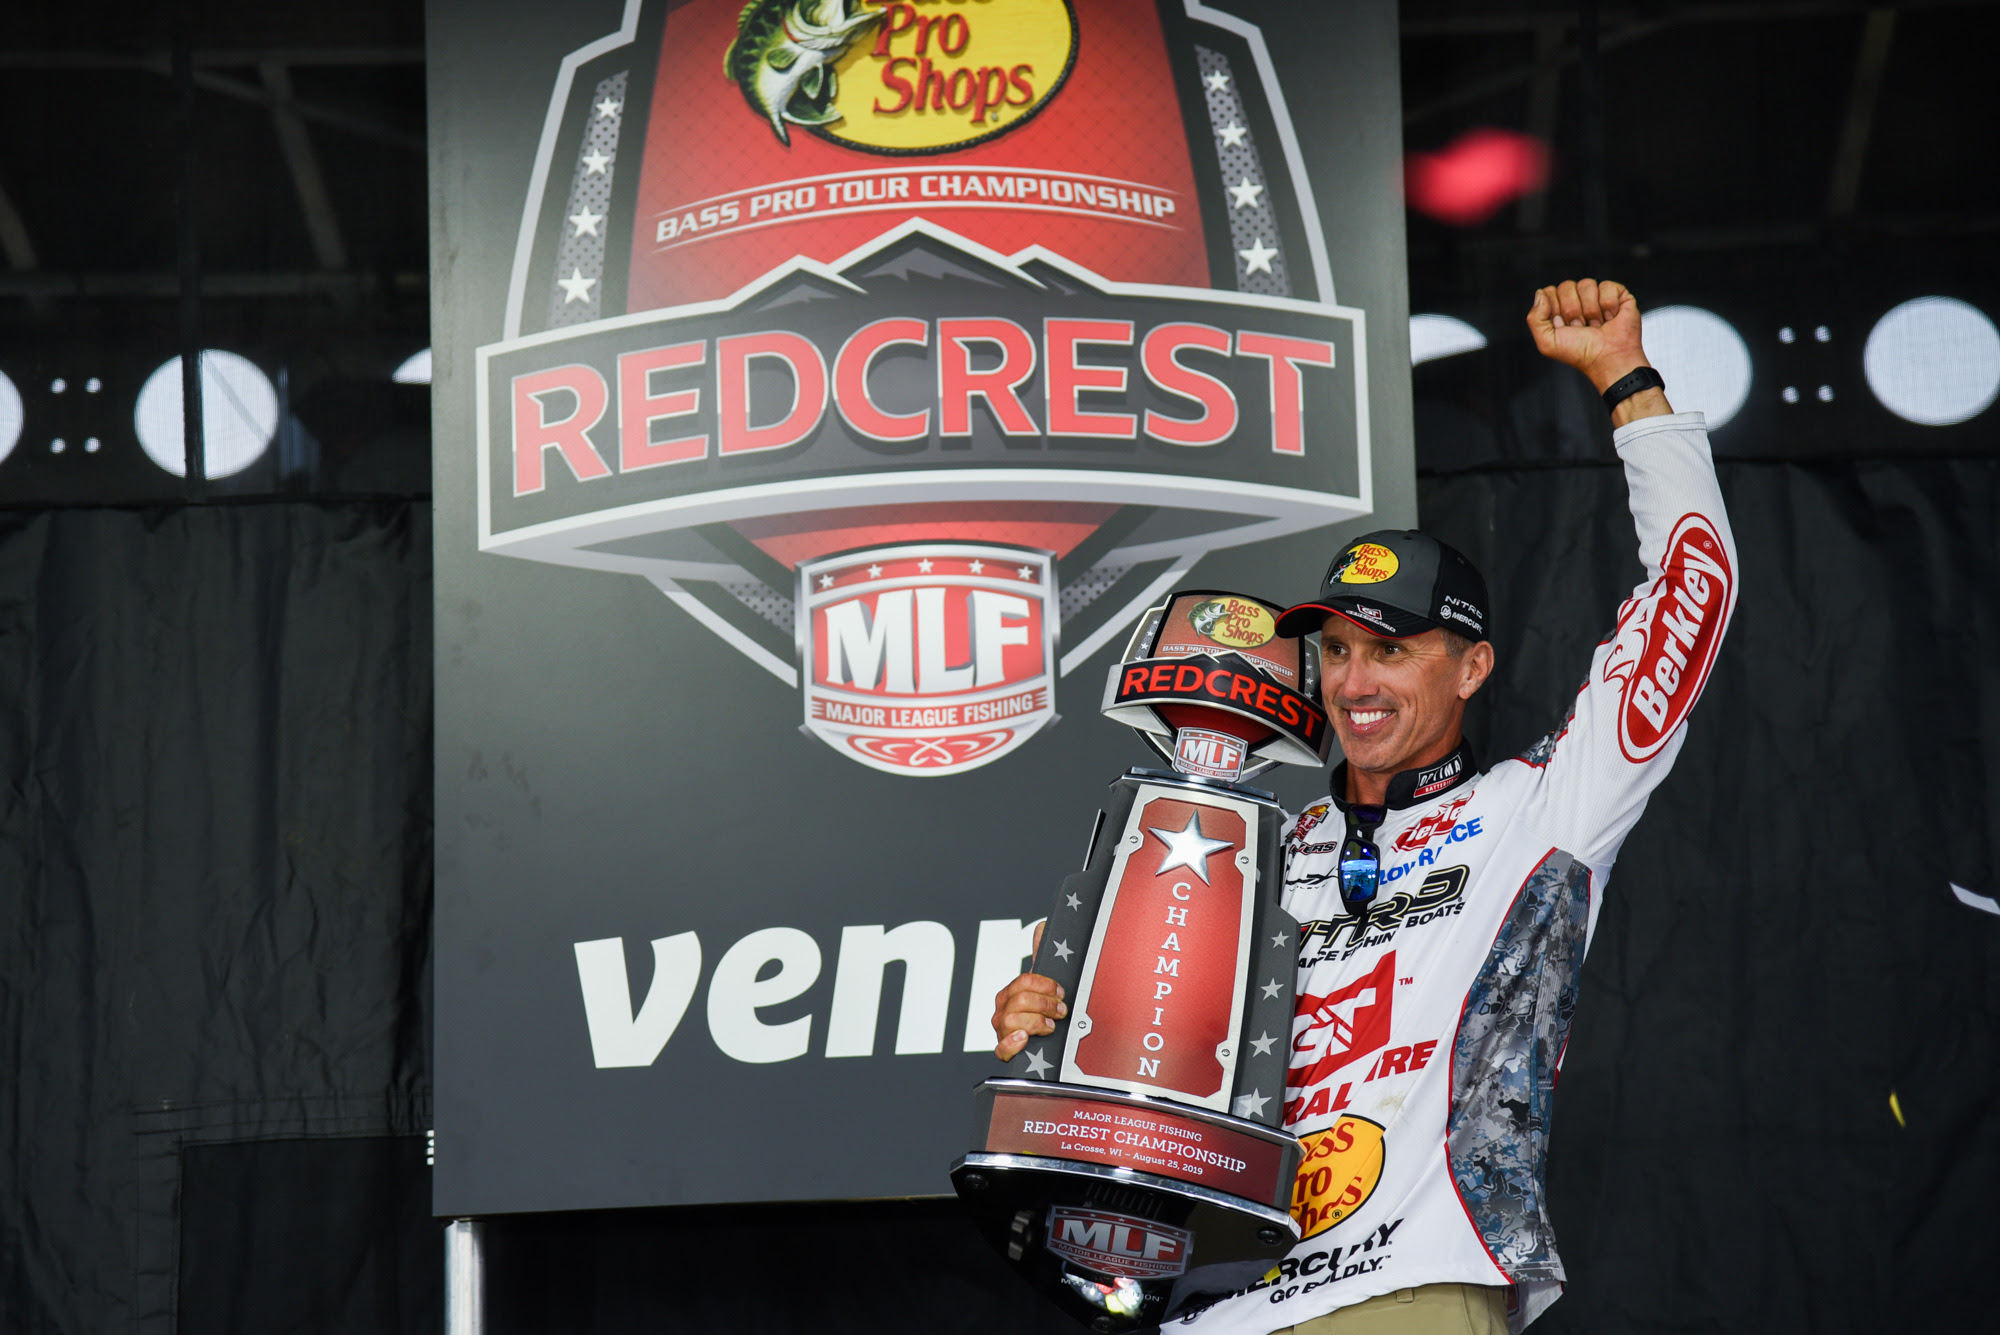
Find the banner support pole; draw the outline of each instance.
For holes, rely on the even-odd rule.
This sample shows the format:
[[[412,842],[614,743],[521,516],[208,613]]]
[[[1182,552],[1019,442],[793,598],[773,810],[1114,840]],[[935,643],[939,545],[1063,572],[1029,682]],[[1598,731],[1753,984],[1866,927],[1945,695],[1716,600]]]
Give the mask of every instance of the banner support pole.
[[[484,1221],[461,1217],[450,1222],[445,1231],[445,1282],[446,1286],[445,1335],[483,1335],[484,1259]]]

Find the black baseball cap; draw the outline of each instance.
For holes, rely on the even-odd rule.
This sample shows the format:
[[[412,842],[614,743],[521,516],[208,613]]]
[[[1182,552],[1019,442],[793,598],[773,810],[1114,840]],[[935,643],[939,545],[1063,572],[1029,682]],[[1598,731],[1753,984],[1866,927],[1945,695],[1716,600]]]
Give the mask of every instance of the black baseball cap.
[[[1418,530],[1383,530],[1366,534],[1341,549],[1326,571],[1318,598],[1290,608],[1277,620],[1276,633],[1284,637],[1299,637],[1320,631],[1328,615],[1337,614],[1375,634],[1402,639],[1442,627],[1477,641],[1485,638],[1487,591],[1484,579],[1463,553]]]

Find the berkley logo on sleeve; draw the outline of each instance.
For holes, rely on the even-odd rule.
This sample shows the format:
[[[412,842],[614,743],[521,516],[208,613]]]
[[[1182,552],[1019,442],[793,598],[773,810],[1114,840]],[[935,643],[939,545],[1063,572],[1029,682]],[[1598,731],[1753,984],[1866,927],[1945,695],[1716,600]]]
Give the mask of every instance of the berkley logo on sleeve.
[[[1623,754],[1634,763],[1647,760],[1662,748],[1681,724],[1711,669],[1734,592],[1729,556],[1713,525],[1702,515],[1690,513],[1676,523],[1666,544],[1662,573],[1646,594],[1627,603],[1602,669],[1602,680],[1619,682],[1618,734]]]

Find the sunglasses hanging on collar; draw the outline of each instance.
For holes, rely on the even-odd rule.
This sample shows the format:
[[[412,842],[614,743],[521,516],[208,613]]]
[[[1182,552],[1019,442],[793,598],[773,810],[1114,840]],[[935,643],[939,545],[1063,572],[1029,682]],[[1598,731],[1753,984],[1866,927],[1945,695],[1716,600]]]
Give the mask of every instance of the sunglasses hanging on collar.
[[[1357,919],[1357,931],[1365,930],[1368,912],[1380,884],[1381,862],[1379,851],[1373,840],[1374,833],[1386,817],[1387,809],[1380,805],[1354,804],[1345,810],[1347,834],[1339,852],[1338,870],[1341,899],[1348,913]]]

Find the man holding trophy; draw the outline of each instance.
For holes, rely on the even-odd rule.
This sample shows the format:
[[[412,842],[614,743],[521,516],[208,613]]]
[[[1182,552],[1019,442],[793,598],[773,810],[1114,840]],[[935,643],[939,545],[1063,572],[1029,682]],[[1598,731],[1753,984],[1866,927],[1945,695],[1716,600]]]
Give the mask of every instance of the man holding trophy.
[[[1706,682],[1737,595],[1736,556],[1700,415],[1674,413],[1641,347],[1639,308],[1624,287],[1585,279],[1540,290],[1527,321],[1540,352],[1588,375],[1610,409],[1646,575],[1595,652],[1568,717],[1526,754],[1480,771],[1462,735],[1463,709],[1493,669],[1485,582],[1461,554],[1419,531],[1370,533],[1337,552],[1316,597],[1277,616],[1273,644],[1302,640],[1301,690],[1312,684],[1345,760],[1333,773],[1330,797],[1282,823],[1282,904],[1257,929],[1297,954],[1279,1129],[1297,1140],[1287,1229],[1262,1231],[1269,1248],[1258,1278],[1176,1294],[1148,1317],[1223,1335],[1493,1332],[1524,1327],[1558,1298],[1564,1277],[1548,1215],[1544,1179],[1551,1102],[1586,951],[1617,851],[1678,754],[1688,710]],[[1086,993],[1063,986],[1059,962],[1038,950],[1036,965],[996,998],[997,1055],[1007,1061],[1070,1024]],[[1232,837],[1208,816],[1133,836],[1132,858],[1167,864]],[[1177,770],[1193,776],[1216,745],[1194,717],[1153,705],[1179,735]],[[1214,1125],[1261,1111],[1244,1075]],[[1015,1226],[1024,1239],[1061,1221],[1020,1211]],[[1272,1047],[1253,1015],[1231,1043]],[[1192,659],[1209,694],[1217,694],[1211,660]],[[1157,670],[1125,679],[1158,688],[1175,674]],[[1133,939],[1150,965],[1157,942]]]

